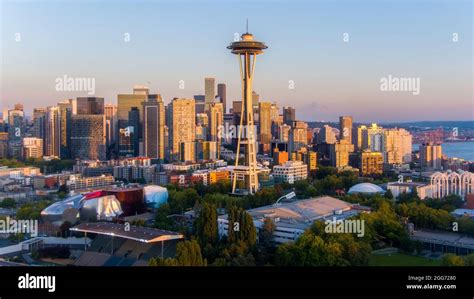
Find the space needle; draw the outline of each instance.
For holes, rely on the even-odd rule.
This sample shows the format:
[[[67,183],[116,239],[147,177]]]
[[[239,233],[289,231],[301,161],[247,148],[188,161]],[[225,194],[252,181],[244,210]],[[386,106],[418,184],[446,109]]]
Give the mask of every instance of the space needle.
[[[232,194],[238,194],[242,192],[236,192],[237,182],[237,178],[244,178],[245,182],[245,187],[249,195],[254,193],[259,189],[257,163],[256,156],[257,152],[252,101],[252,87],[255,69],[257,55],[262,54],[267,47],[263,42],[256,41],[251,33],[248,32],[248,21],[247,24],[247,32],[241,36],[241,40],[232,43],[226,48],[231,50],[231,53],[237,55],[240,71],[242,86],[242,108],[241,112],[240,125],[238,129],[238,141],[235,162],[235,166],[233,171]],[[239,165],[240,146],[245,146],[245,165]],[[245,129],[244,134],[241,133],[243,128]]]

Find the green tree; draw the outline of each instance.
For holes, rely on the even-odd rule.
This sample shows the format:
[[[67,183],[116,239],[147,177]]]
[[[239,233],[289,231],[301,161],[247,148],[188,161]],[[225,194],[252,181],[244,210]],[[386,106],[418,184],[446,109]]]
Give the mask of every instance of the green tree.
[[[214,205],[208,203],[204,203],[200,209],[199,215],[195,222],[195,228],[196,236],[201,246],[205,246],[209,244],[213,245],[217,243],[218,239],[217,209]]]
[[[393,199],[393,195],[391,191],[392,190],[387,190],[384,195],[385,198],[389,199]]]
[[[233,207],[230,211],[228,217],[228,241],[231,243],[235,243],[241,241],[249,248],[254,246],[256,242],[257,233],[251,215],[241,208]]]
[[[270,218],[265,218],[263,226],[259,233],[259,245],[260,245],[267,248],[272,246],[273,245],[274,237],[273,235],[276,227],[274,221]]]
[[[177,248],[176,258],[179,266],[207,266],[207,261],[202,257],[201,250],[199,244],[195,239],[190,241],[186,241],[178,243]]]
[[[15,208],[16,206],[16,201],[12,198],[4,198],[0,203],[0,207],[3,208]]]

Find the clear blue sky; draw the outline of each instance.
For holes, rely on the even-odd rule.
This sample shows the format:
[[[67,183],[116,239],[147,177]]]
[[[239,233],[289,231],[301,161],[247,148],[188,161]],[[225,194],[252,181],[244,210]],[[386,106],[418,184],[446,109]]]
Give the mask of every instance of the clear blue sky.
[[[69,97],[84,96],[86,92],[56,92],[55,79],[64,75],[75,77],[93,77],[96,81],[96,95],[105,97],[106,102],[115,103],[118,93],[129,93],[135,84],[147,84],[154,93],[161,93],[167,103],[174,97],[188,97],[204,93],[204,77],[211,76],[228,85],[228,101],[240,100],[240,85],[237,60],[225,47],[233,40],[235,32],[242,33],[245,29],[245,19],[249,18],[250,30],[256,38],[267,43],[269,47],[265,54],[258,58],[254,88],[264,101],[276,101],[280,107],[290,105],[297,109],[297,118],[304,120],[336,120],[339,115],[353,115],[355,121],[468,120],[474,119],[473,77],[473,0],[425,1],[221,1],[10,1],[0,0],[1,46],[0,110],[22,101],[28,113],[34,107],[49,106]],[[420,77],[422,94],[415,96],[408,92],[380,92],[380,78],[390,75],[401,77]],[[459,33],[459,42],[452,43],[453,32]],[[131,42],[123,42],[124,33],[130,33]],[[294,80],[295,90],[288,89],[288,80]],[[349,34],[349,43],[342,42],[345,31]],[[21,33],[21,42],[15,42],[15,33]],[[185,80],[185,89],[179,89],[179,80]]]

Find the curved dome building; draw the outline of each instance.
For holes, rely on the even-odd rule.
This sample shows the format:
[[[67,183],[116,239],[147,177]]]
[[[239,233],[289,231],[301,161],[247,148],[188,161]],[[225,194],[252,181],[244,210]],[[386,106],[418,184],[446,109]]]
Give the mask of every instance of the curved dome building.
[[[48,222],[55,223],[61,223],[67,220],[68,221],[74,224],[79,218],[78,212],[81,207],[81,201],[84,195],[78,194],[79,195],[74,195],[63,200],[54,203],[47,207],[41,211],[41,215],[42,219]]]
[[[145,186],[144,189],[145,202],[148,208],[158,208],[163,205],[167,203],[168,196],[168,192],[166,188],[156,185],[152,185],[148,186]]]
[[[370,183],[360,183],[353,186],[349,189],[348,194],[355,194],[359,193],[366,194],[384,194],[385,192],[382,188],[374,184]]]

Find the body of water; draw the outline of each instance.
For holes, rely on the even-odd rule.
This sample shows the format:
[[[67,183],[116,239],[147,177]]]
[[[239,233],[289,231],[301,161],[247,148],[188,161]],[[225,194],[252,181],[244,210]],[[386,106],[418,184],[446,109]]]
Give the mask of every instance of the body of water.
[[[450,158],[460,158],[471,161],[474,161],[474,141],[469,141],[471,142],[461,142],[443,143],[442,146],[442,152]],[[413,150],[419,150],[419,144],[413,144]]]

